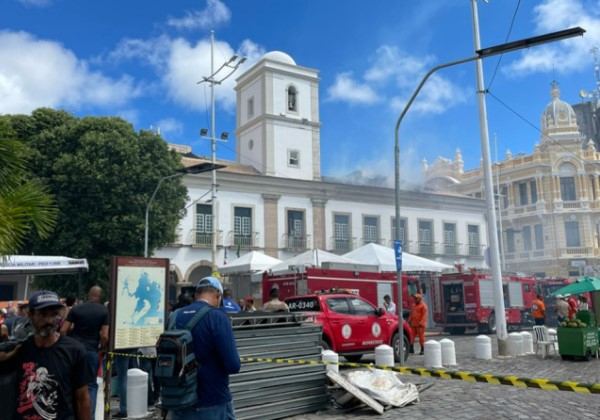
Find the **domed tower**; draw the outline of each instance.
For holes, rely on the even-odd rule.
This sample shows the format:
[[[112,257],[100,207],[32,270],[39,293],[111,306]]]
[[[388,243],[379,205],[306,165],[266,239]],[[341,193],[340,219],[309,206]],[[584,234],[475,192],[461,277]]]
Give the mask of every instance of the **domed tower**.
[[[579,131],[576,115],[572,107],[566,102],[561,100],[557,82],[553,81],[551,85],[552,87],[551,94],[552,100],[546,107],[542,115],[541,124],[542,129],[541,142],[541,148],[542,150],[551,144],[566,142],[581,142],[583,138]]]
[[[320,169],[320,137],[318,71],[297,65],[288,54],[278,51],[273,51],[266,54],[256,64],[237,79],[236,89],[237,95],[237,141],[236,150],[239,163],[251,166],[264,175],[309,180],[319,180],[321,176]]]

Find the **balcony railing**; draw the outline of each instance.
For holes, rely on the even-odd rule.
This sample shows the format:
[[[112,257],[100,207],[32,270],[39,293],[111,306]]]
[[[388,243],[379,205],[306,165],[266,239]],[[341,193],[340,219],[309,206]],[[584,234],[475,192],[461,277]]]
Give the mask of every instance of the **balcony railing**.
[[[456,243],[443,243],[439,244],[439,254],[452,256],[456,256],[460,255],[460,251],[462,244],[458,243],[454,242]]]
[[[348,252],[353,250],[356,242],[356,238],[347,239],[343,239],[332,237],[330,240],[331,245],[331,249],[335,252],[343,253]]]
[[[471,256],[482,256],[483,252],[483,245],[477,244],[469,244],[468,246],[467,244],[468,251],[468,255]]]
[[[433,243],[425,243],[419,242],[418,244],[419,254],[432,254],[434,253],[434,249],[435,247]]]
[[[208,247],[206,248],[212,247],[212,233],[208,233],[203,231],[199,231],[194,229],[190,231],[191,245],[199,247]],[[216,242],[217,246],[222,246],[222,231],[216,231]]]
[[[230,231],[227,235],[225,243],[226,243],[226,246],[233,247],[237,247],[239,243],[239,245],[244,248],[258,248],[259,232],[253,232],[247,235],[241,235],[237,234],[236,235],[234,231]]]
[[[303,236],[299,237],[294,235],[283,234],[282,241],[283,242],[282,247],[287,251],[303,251],[308,249],[311,245],[310,239],[310,235]]]

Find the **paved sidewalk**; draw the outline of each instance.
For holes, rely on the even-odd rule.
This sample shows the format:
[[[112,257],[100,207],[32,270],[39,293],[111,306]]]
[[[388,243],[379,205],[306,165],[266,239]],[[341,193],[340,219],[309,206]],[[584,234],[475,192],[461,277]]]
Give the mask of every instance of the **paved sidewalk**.
[[[434,385],[420,393],[420,403],[402,408],[388,410],[381,417],[368,408],[362,408],[352,411],[346,411],[334,407],[322,412],[301,415],[288,418],[294,420],[386,419],[409,418],[446,419],[460,418],[465,419],[593,419],[597,419],[600,405],[600,394],[587,394],[563,391],[555,391],[446,379],[441,379],[416,375],[403,375],[404,381],[419,384],[430,383]],[[495,336],[492,337],[493,360],[479,360],[474,357],[474,342],[476,335],[459,336],[431,335],[426,340],[448,338],[454,341],[458,366],[446,368],[446,370],[491,374],[499,376],[512,376],[600,384],[600,361],[596,359],[586,362],[563,361],[558,355],[543,359],[538,355],[507,357],[498,356]],[[411,354],[405,365],[412,368],[424,368],[424,356]],[[365,356],[362,363],[374,363],[374,356]],[[160,411],[149,414],[149,419],[160,419]],[[112,398],[113,411],[118,407],[118,399]],[[341,368],[340,373],[348,372],[350,368]]]

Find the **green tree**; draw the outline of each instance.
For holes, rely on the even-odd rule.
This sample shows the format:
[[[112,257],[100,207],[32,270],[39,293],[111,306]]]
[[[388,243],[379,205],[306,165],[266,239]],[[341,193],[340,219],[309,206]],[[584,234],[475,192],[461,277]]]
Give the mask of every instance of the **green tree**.
[[[13,127],[21,139],[29,144],[36,163],[35,174],[45,181],[55,196],[60,211],[55,232],[45,240],[30,240],[27,249],[36,254],[50,254],[89,259],[90,271],[84,278],[83,291],[93,284],[98,284],[106,288],[109,277],[110,256],[114,255],[129,256],[142,256],[144,246],[145,208],[160,179],[183,167],[177,152],[168,150],[166,142],[159,136],[149,131],[136,132],[128,122],[116,117],[94,117],[76,118],[63,111],[42,108],[33,112],[31,116],[13,116]],[[164,182],[156,197],[150,212],[149,234],[149,250],[174,241],[176,226],[185,213],[187,191],[179,177]],[[36,278],[37,285],[56,290],[63,294],[76,292],[77,286],[73,278]]]
[[[3,115],[0,119],[0,255],[7,255],[16,254],[28,236],[33,233],[39,237],[47,237],[53,229],[57,214],[57,209],[53,202],[52,197],[38,179],[33,179],[28,160],[29,153],[27,148],[23,143],[16,139],[16,134],[11,128],[7,117]]]

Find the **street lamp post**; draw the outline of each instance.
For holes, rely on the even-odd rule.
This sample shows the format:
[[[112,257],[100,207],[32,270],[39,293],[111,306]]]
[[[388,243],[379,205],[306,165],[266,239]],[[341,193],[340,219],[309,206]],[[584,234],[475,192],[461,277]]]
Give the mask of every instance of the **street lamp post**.
[[[493,56],[534,46],[582,35],[585,33],[585,30],[579,27],[568,29],[543,35],[524,39],[487,48],[476,50],[474,56],[450,62],[436,66],[427,72],[413,93],[400,115],[396,123],[395,130],[395,210],[396,240],[400,240],[400,181],[399,158],[399,138],[398,134],[400,125],[404,117],[424,85],[430,76],[437,71],[444,68]],[[402,286],[401,271],[397,270],[397,277],[398,299],[398,313],[399,321],[402,322]],[[488,205],[488,233],[490,224],[495,233],[496,226],[494,210],[492,202],[491,218]],[[499,269],[499,263],[498,248],[497,245],[495,249],[491,249],[492,255],[492,265],[496,264]],[[501,277],[494,278],[494,283],[499,283],[500,287],[500,300],[502,312],[501,315],[505,320],[503,306]],[[403,346],[400,344],[400,364],[404,362]],[[399,327],[400,343],[403,343],[403,329]],[[504,325],[504,333],[506,336],[506,325]],[[496,312],[498,317],[498,306]],[[493,225],[490,219],[494,220]],[[497,243],[497,233],[496,235],[496,245]],[[489,192],[486,196],[490,196]]]
[[[204,83],[209,83],[211,90],[211,160],[214,165],[216,161],[216,139],[215,116],[215,98],[214,89],[215,85],[220,84],[226,79],[230,77],[246,60],[246,58],[234,55],[220,67],[215,72],[214,65],[214,31],[211,31],[211,74],[202,78],[197,84]],[[216,191],[217,187],[216,172],[213,171],[212,176],[211,199],[212,224],[211,241],[211,271],[214,272],[217,270],[216,258],[217,248],[217,220]],[[228,73],[218,79],[217,77],[223,69],[227,69]],[[222,139],[226,140],[226,136],[222,135]]]
[[[189,174],[194,174],[211,171],[215,172],[218,169],[225,167],[225,165],[218,165],[211,163],[203,163],[180,169],[178,172],[164,177],[160,179],[147,205],[145,215],[144,251],[144,257],[148,257],[148,247],[149,225],[149,211],[151,206],[160,187],[165,180]]]

